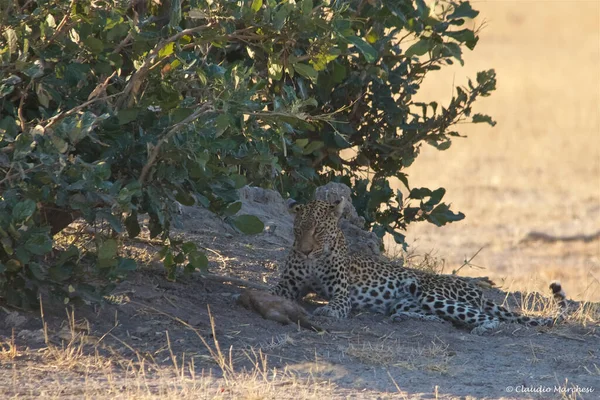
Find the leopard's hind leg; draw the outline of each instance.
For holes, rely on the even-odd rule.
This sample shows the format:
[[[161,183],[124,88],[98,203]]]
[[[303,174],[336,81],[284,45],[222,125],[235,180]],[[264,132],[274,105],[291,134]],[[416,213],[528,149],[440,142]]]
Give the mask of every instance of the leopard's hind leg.
[[[498,327],[501,321],[498,318],[476,307],[472,304],[463,301],[450,299],[440,295],[423,295],[418,299],[425,312],[433,313],[439,317],[452,322],[457,325],[471,328],[471,333],[480,335]]]
[[[435,315],[434,313],[426,311],[414,297],[408,294],[403,294],[395,298],[388,311],[391,319],[395,321],[403,320],[407,318],[411,318],[439,322],[445,322],[445,320]]]

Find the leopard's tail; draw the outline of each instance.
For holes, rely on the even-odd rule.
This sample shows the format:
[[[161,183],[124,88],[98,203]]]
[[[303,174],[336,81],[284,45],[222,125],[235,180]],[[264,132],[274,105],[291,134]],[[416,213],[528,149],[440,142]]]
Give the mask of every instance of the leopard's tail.
[[[560,282],[558,281],[552,281],[549,286],[549,287],[552,292],[553,298],[556,303],[560,309],[561,313],[567,310],[568,306],[565,293]]]
[[[549,287],[552,292],[553,298],[559,309],[559,313],[555,319],[555,322],[562,322],[566,317],[569,310],[568,302],[566,298],[566,295],[564,291],[560,282],[556,280],[550,283]]]
[[[517,312],[511,311],[504,307],[493,303],[494,302],[487,301],[485,305],[487,310],[491,311],[496,316],[502,320],[515,322],[532,326],[552,326],[558,322],[563,321],[568,310],[568,304],[566,299],[566,295],[559,281],[553,281],[550,285],[554,302],[558,305],[559,311],[558,315],[556,317],[548,318],[539,318],[526,316]]]

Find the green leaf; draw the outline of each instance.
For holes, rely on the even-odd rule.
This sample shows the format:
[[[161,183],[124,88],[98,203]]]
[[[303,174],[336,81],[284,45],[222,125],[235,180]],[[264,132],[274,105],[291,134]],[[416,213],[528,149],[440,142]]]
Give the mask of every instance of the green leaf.
[[[473,9],[468,1],[460,3],[458,6],[454,5],[454,11],[449,15],[447,17],[448,20],[452,19],[461,18],[474,18],[479,15],[479,11]]]
[[[300,138],[295,141],[295,144],[301,148],[303,148],[309,143],[309,139],[307,138]]]
[[[276,81],[281,79],[283,74],[283,66],[278,61],[272,59],[269,61],[268,68],[268,72],[269,76],[271,79]]]
[[[452,144],[452,140],[442,140],[440,141],[434,140],[433,140],[426,142],[430,145],[434,147],[438,150],[442,151],[446,150],[450,148]]]
[[[181,1],[183,0],[171,0],[171,8],[170,13],[169,26],[174,29],[178,29],[182,18],[181,7]]]
[[[182,244],[182,250],[185,254],[189,254],[197,250],[197,247],[195,243],[191,242],[186,242]]]
[[[302,14],[305,16],[309,16],[312,14],[313,6],[313,0],[302,0]]]
[[[444,203],[437,205],[426,217],[426,220],[433,224],[437,226],[444,226],[445,224],[461,220],[465,218],[465,216],[462,212],[455,213],[450,210],[448,205]]]
[[[348,148],[352,146],[350,142],[348,142],[348,140],[338,133],[336,131],[334,134],[334,139],[335,143],[338,148],[343,149]]]
[[[425,198],[426,197],[431,196],[432,193],[430,189],[426,188],[413,188],[410,192],[409,197],[413,199],[421,200]]]
[[[115,232],[120,233],[123,231],[123,226],[122,228],[121,220],[114,215],[112,213],[103,211],[99,211],[97,214],[98,217],[104,219],[109,222],[110,225]]]
[[[107,32],[106,39],[109,41],[114,41],[119,40],[124,37],[129,31],[129,25],[126,23],[121,23],[116,25]]]
[[[170,246],[166,245],[161,248],[161,249],[157,254],[157,256],[159,260],[163,260],[168,252],[169,252],[169,247]]]
[[[311,81],[315,81],[316,80],[318,76],[318,72],[311,66],[307,64],[301,63],[295,63],[297,64],[293,64],[295,70],[301,75],[311,80]]]
[[[418,14],[422,17],[426,17],[429,15],[430,11],[430,10],[427,6],[424,0],[414,0],[416,1],[417,9]]]
[[[216,118],[215,122],[216,132],[216,137],[220,137],[229,127],[231,123],[229,116],[226,114],[221,114]]]
[[[263,4],[263,0],[253,0],[251,7],[252,11],[257,12],[260,10]]]
[[[195,203],[195,198],[189,193],[180,189],[179,189],[175,197],[178,202],[185,206],[193,206]]]
[[[438,204],[444,196],[446,192],[445,188],[442,187],[435,190],[430,194],[430,199],[428,200],[426,204],[432,206]]]
[[[49,107],[50,99],[42,84],[38,84],[36,89],[36,93],[38,98],[39,103],[44,107]]]
[[[283,27],[287,18],[288,17],[293,6],[288,3],[281,3],[279,9],[275,13],[273,17],[273,26],[275,30],[280,31]]]
[[[15,272],[20,270],[23,266],[23,264],[17,260],[15,259],[11,259],[6,262],[6,269],[10,272]]]
[[[243,233],[248,234],[257,234],[262,233],[264,229],[264,225],[262,221],[258,217],[251,215],[244,214],[233,218],[233,225]]]
[[[365,37],[366,41],[371,44],[373,44],[377,42],[378,39],[379,41],[379,37],[375,29],[373,28],[371,28],[367,33]]]
[[[176,264],[180,264],[184,262],[186,257],[185,258],[185,254],[183,252],[179,252],[174,258],[174,263]]]
[[[92,53],[97,53],[95,54],[101,53],[104,49],[104,45],[103,41],[93,36],[88,36],[87,38],[83,40],[83,43],[90,49]]]
[[[24,221],[33,215],[37,208],[36,204],[33,200],[27,199],[16,204],[12,211],[13,222],[18,223]]]
[[[124,125],[132,121],[136,120],[140,110],[137,108],[130,108],[132,109],[128,109],[120,110],[118,113],[119,124]]]
[[[182,121],[193,113],[193,109],[189,108],[176,108],[172,110],[171,109],[170,115],[171,119],[171,123],[174,124],[178,123]]]
[[[333,64],[333,68],[332,75],[331,75],[333,83],[342,83],[346,77],[347,75],[347,71],[345,66],[337,62]]]
[[[9,28],[4,31],[4,36],[8,44],[9,55],[15,54],[18,50],[18,38],[16,33],[14,29],[10,28]]]
[[[229,176],[231,177],[230,178],[234,183],[234,185],[235,189],[239,189],[246,185],[247,183],[247,179],[245,176],[238,174],[233,174]]]
[[[70,245],[68,249],[65,251],[60,252],[59,258],[56,262],[57,265],[62,265],[70,261],[72,261],[76,260],[80,257],[80,253],[78,248],[74,245]]]
[[[4,238],[0,239],[0,243],[5,253],[10,256],[14,253],[12,239],[9,237],[2,237]]]
[[[174,281],[176,276],[176,266],[172,252],[169,250],[165,256],[163,260],[163,265],[167,272],[167,279],[171,281]]]
[[[55,265],[51,266],[48,270],[48,274],[50,278],[55,281],[60,282],[64,281],[68,279],[72,276],[73,272],[73,267],[71,263],[61,265]]]
[[[303,154],[306,155],[310,154],[317,150],[321,149],[324,145],[324,142],[320,141],[311,141],[303,150]]]
[[[365,58],[366,62],[372,63],[376,61],[378,54],[377,50],[374,48],[366,41],[363,38],[355,36],[345,37],[349,42],[356,46],[358,50],[362,53]]]
[[[488,123],[491,127],[495,126],[497,122],[492,119],[492,117],[484,114],[476,113],[478,114],[473,115],[472,120],[473,123]]]
[[[445,43],[444,46],[452,56],[460,62],[461,66],[463,66],[464,62],[462,58],[462,50],[458,44],[456,43]]]
[[[135,271],[137,268],[137,264],[135,260],[130,258],[120,258],[116,268],[115,273],[119,275],[124,275],[128,272]]]
[[[445,35],[450,37],[461,43],[465,43],[466,46],[471,50],[473,50],[477,43],[479,38],[475,36],[474,31],[467,29],[456,31],[446,31]]]
[[[46,273],[38,263],[33,262],[29,263],[28,268],[32,274],[35,279],[42,281],[46,279]]]
[[[224,210],[223,215],[224,215],[229,217],[234,215],[238,212],[239,212],[242,206],[242,202],[241,201],[237,201],[228,205],[226,209]]]
[[[106,239],[100,246],[98,250],[98,258],[101,260],[108,260],[113,258],[117,255],[118,247],[117,241],[114,239]]]
[[[175,43],[173,42],[166,44],[160,51],[159,49],[158,56],[159,58],[163,58],[171,55],[172,53],[173,55]]]
[[[192,252],[188,255],[189,264],[195,268],[193,269],[197,269],[202,271],[206,271],[208,266],[208,260],[205,254],[201,252],[196,251]]]
[[[432,50],[436,43],[429,39],[421,39],[415,43],[408,48],[405,53],[406,57],[419,56],[426,54],[428,51]]]
[[[394,231],[393,230],[392,235],[393,237],[395,242],[398,244],[405,244],[405,235],[401,234],[400,232]]]
[[[132,238],[136,237],[140,234],[141,230],[137,217],[137,212],[132,212],[125,220],[125,226],[129,237]]]

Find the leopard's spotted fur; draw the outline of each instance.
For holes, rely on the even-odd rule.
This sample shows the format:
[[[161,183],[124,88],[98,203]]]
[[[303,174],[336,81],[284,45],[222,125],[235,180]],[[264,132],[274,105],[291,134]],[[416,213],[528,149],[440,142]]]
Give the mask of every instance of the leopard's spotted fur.
[[[282,269],[280,282],[270,292],[291,299],[296,299],[311,291],[315,292],[329,300],[328,304],[315,310],[315,314],[341,318],[347,317],[352,309],[369,309],[377,312],[390,314],[394,319],[403,318],[407,316],[433,320],[447,320],[470,327],[473,333],[480,334],[498,326],[501,321],[516,322],[533,326],[554,324],[554,318],[534,318],[515,313],[485,298],[481,290],[471,279],[449,275],[436,275],[413,269],[392,265],[386,262],[360,255],[349,255],[345,238],[337,223],[346,205],[344,199],[333,204],[322,201],[314,201],[304,205],[294,203],[290,207],[295,214],[293,247]],[[551,288],[555,298],[561,306],[565,306],[565,298],[559,283],[552,283]]]

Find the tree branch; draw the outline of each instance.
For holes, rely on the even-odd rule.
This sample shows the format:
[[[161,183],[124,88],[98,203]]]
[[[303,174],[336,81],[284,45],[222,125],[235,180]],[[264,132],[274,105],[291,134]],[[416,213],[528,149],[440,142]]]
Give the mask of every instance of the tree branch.
[[[117,101],[116,110],[130,106],[133,98],[137,95],[141,87],[143,79],[146,77],[152,64],[160,51],[168,44],[179,40],[181,37],[205,30],[213,27],[213,23],[207,25],[186,29],[160,42],[156,46],[148,55],[141,66],[131,77],[122,93],[122,97]]]
[[[201,116],[214,111],[214,109],[211,103],[206,103],[193,113],[182,121],[174,125],[158,142],[154,148],[142,170],[139,179],[138,178],[139,183],[143,185],[151,167],[153,166],[160,152],[162,145],[169,141],[172,136],[176,133],[184,126],[197,119]]]
[[[63,113],[58,114],[50,118],[44,127],[45,130],[50,127],[58,121],[77,112],[86,107],[96,102],[103,100],[121,95],[124,92],[122,92],[111,95],[95,98],[88,101],[74,108]],[[103,85],[101,83],[99,86]]]

